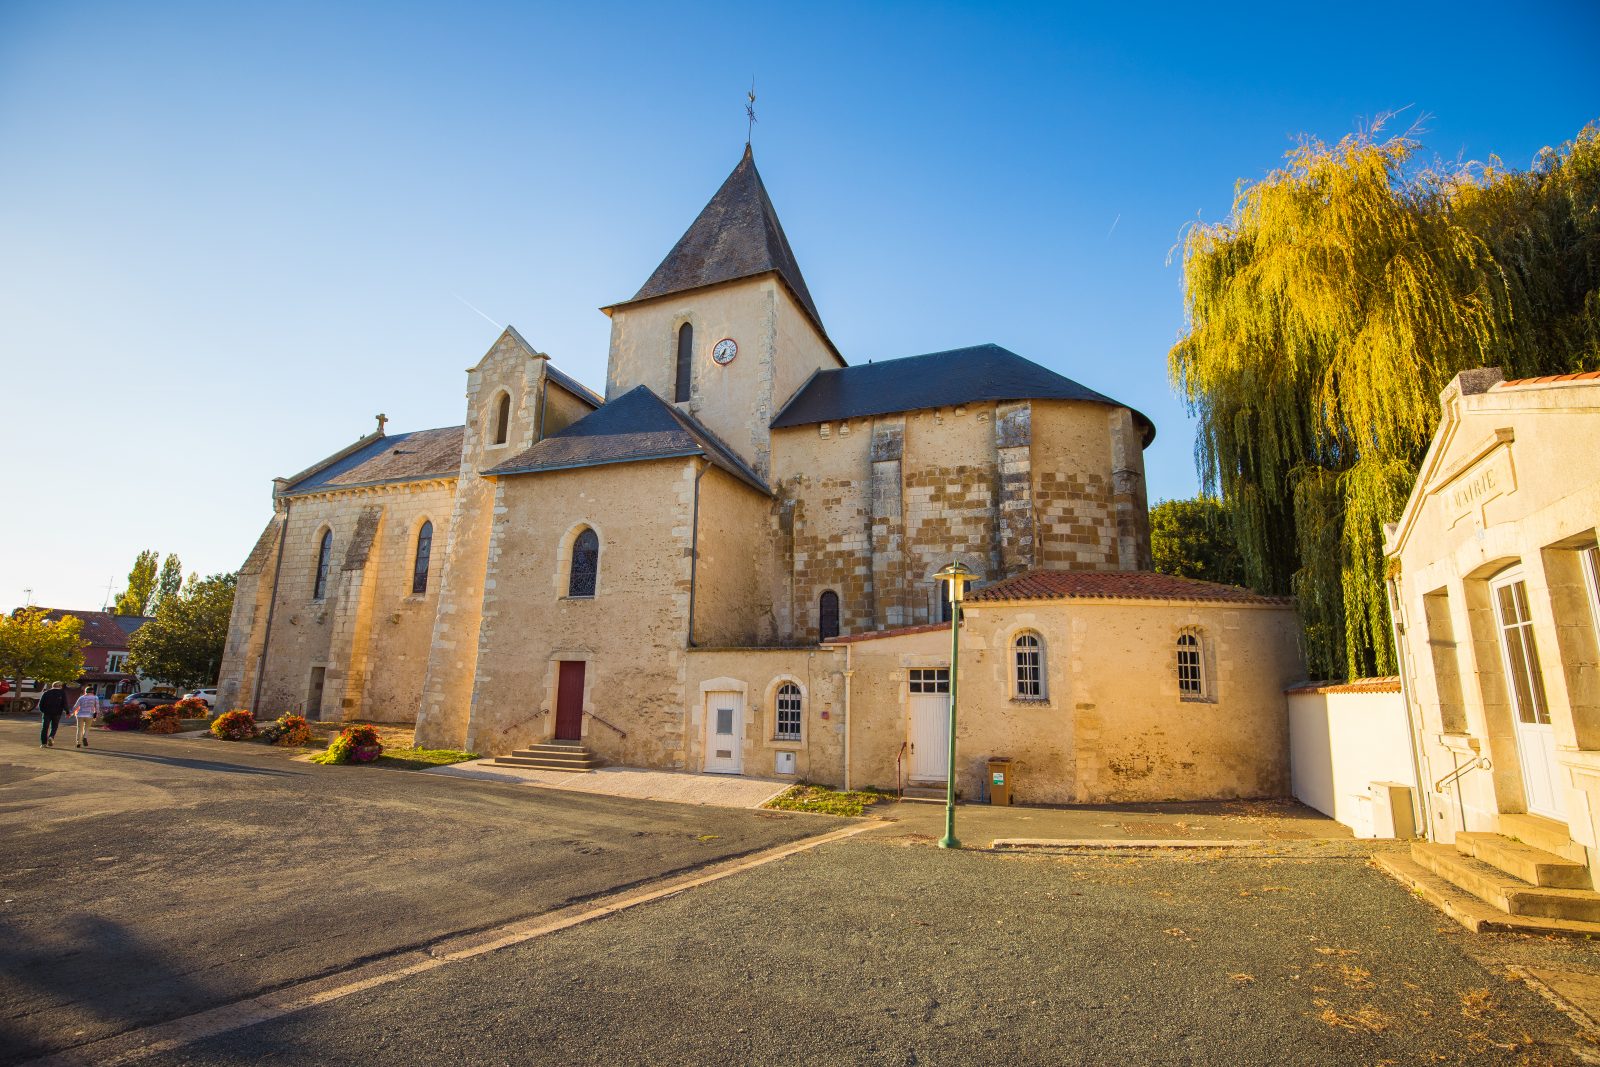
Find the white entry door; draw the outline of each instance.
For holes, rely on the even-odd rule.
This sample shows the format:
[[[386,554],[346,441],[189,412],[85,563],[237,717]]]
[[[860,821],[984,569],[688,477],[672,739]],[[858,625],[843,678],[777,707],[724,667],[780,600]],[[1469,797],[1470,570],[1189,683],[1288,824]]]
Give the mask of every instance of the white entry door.
[[[947,668],[914,668],[909,670],[910,732],[910,780],[944,782],[948,773],[949,673]]]
[[[741,692],[708,692],[706,708],[706,729],[704,770],[708,772],[742,774],[743,698]]]
[[[1525,586],[1520,570],[1499,577],[1491,586],[1500,633],[1504,667],[1515,718],[1515,731],[1528,811],[1564,822],[1566,818],[1554,733],[1546,698]]]

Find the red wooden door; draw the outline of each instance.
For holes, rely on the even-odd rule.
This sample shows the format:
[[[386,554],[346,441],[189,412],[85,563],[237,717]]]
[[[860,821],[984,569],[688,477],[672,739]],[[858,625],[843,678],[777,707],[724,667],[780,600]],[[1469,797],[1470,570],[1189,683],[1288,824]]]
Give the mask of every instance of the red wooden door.
[[[582,661],[560,661],[559,668],[556,718],[554,738],[558,740],[581,740],[585,673],[586,664]]]

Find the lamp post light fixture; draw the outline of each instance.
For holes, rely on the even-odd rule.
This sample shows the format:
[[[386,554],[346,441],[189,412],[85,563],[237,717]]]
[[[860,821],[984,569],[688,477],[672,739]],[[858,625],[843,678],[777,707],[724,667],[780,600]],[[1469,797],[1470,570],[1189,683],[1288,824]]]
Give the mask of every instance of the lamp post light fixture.
[[[978,575],[958,561],[954,561],[937,573],[936,578],[946,587],[944,592],[951,606],[951,655],[949,671],[949,703],[946,812],[946,827],[944,837],[937,843],[940,848],[960,848],[960,843],[955,835],[956,757],[956,723],[958,688],[959,630],[966,586]]]

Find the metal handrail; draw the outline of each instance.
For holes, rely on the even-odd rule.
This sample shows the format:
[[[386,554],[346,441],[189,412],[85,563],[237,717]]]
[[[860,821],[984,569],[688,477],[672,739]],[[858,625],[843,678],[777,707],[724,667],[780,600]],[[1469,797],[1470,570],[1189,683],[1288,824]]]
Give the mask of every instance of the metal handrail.
[[[1492,762],[1488,756],[1481,756],[1458,767],[1434,784],[1433,791],[1442,794],[1449,785],[1454,783],[1466,774],[1477,769],[1488,770],[1492,769]]]
[[[626,738],[627,732],[596,714],[592,712],[585,712],[589,717],[594,720],[618,733],[621,737]]]
[[[897,752],[897,765],[896,769],[897,773],[897,796],[902,799],[904,798],[904,788],[902,772],[902,762],[907,746],[908,742],[904,741]]]

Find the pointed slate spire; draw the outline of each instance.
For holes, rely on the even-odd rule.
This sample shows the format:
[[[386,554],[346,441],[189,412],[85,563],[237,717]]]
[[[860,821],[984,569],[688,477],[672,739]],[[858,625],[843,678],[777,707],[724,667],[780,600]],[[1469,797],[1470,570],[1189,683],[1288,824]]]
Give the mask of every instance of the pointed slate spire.
[[[739,164],[640,290],[630,300],[619,302],[618,306],[775,271],[821,331],[822,322],[753,159],[748,143]]]

